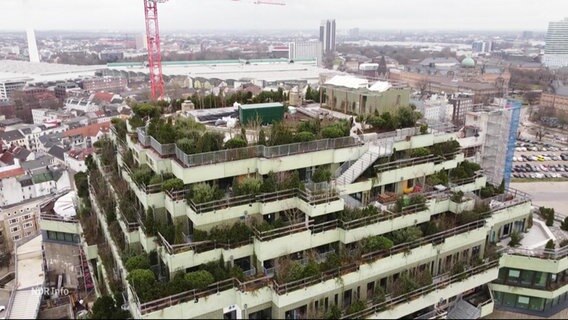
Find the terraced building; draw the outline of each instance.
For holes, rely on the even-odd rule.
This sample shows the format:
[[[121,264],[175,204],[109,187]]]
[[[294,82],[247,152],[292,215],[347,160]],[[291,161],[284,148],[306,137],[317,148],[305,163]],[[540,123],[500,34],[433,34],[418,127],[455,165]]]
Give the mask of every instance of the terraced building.
[[[512,233],[526,231],[532,204],[527,195],[511,189],[489,185],[482,169],[472,162],[478,146],[455,130],[411,126],[388,132],[353,135],[345,122],[300,124],[301,129],[262,129],[253,140],[248,133],[225,142],[215,131],[183,119],[173,121],[135,128],[120,122],[112,129],[110,140],[97,143],[97,154],[89,165],[89,198],[101,231],[88,245],[99,244],[98,257],[93,260],[103,291],[124,292],[125,304],[134,318],[210,318],[247,319],[364,318],[480,318],[493,312],[494,302],[488,284],[499,278],[500,260],[497,244]],[[94,251],[86,247],[88,258]]]

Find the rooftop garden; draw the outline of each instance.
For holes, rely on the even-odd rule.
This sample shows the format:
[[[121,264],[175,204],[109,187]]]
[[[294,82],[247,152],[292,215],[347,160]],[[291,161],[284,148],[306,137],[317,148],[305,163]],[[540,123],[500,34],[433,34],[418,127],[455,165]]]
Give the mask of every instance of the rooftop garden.
[[[410,107],[401,107],[397,109],[395,113],[385,112],[381,114],[377,111],[371,115],[361,115],[357,116],[357,122],[364,122],[373,128],[369,131],[378,132],[386,132],[404,128],[415,127],[418,120],[422,118],[421,114]]]
[[[450,182],[457,182],[476,177],[476,172],[482,168],[477,164],[472,162],[466,161],[462,161],[455,169],[449,170],[449,175],[447,170],[440,171],[432,175],[428,176],[426,180],[427,184],[433,186],[437,185],[441,185],[448,186]]]
[[[245,277],[242,269],[237,266],[231,266],[223,260],[222,255],[218,261],[214,261],[200,266],[197,270],[185,273],[179,272],[172,277],[169,281],[160,281],[158,275],[150,267],[150,263],[148,259],[145,255],[131,257],[126,263],[126,267],[129,273],[127,278],[129,283],[134,289],[141,303],[143,303],[193,290],[203,290],[215,283],[235,278],[243,280]]]

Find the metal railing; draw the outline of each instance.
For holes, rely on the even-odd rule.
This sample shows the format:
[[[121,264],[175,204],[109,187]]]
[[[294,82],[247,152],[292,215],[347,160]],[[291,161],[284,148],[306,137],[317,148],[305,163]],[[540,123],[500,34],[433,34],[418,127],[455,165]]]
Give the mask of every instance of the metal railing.
[[[231,278],[231,279],[224,280],[210,285],[206,288],[201,290],[195,289],[184,292],[163,298],[143,303],[139,303],[138,308],[142,315],[155,311],[161,310],[169,307],[183,303],[197,300],[200,298],[204,298],[220,292],[232,289],[240,284],[235,279]],[[140,302],[140,301],[133,287],[131,285],[131,289],[135,296],[137,301]]]
[[[505,249],[504,252],[509,255],[515,255],[529,257],[533,257],[541,259],[550,260],[559,260],[568,257],[568,246],[556,249],[548,249],[540,248],[536,249],[516,248],[512,248],[510,247]]]
[[[150,137],[150,146],[162,157],[166,157],[171,156],[176,154],[175,147],[176,149],[176,147],[175,143],[163,144],[157,141],[154,137]]]
[[[175,155],[178,160],[186,167],[191,167],[254,158],[274,158],[311,152],[343,148],[356,146],[361,144],[358,139],[351,137],[343,137],[332,139],[325,139],[313,141],[274,146],[254,146],[242,148],[216,151],[190,155],[187,154],[174,144],[162,144],[152,137],[148,135],[145,128],[137,128],[137,132],[138,140],[143,147],[150,147],[156,151],[159,155],[165,157]]]
[[[407,302],[427,294],[446,287],[449,285],[463,281],[468,278],[485,272],[491,269],[498,268],[499,264],[499,260],[493,260],[481,265],[477,266],[458,274],[450,275],[446,278],[408,293],[395,297],[383,302],[374,304],[364,310],[354,313],[345,315],[340,319],[358,319],[365,318],[378,313],[384,310],[389,309],[399,304]]]
[[[75,217],[74,217],[67,219],[57,215],[51,214],[41,213],[40,218],[40,220],[44,220],[51,221],[60,222],[64,223],[75,224],[79,223],[79,220]]]
[[[144,147],[150,147],[151,144],[149,135],[147,135],[146,130],[144,127],[140,127],[136,129],[138,140],[139,143]]]
[[[254,235],[258,240],[263,241],[269,241],[274,239],[301,232],[309,230],[309,226],[313,224],[313,220],[311,220],[306,222],[306,221],[274,229],[265,231],[259,231],[256,227],[252,227]]]
[[[197,253],[201,253],[212,250],[219,249],[228,250],[238,248],[253,243],[253,238],[238,242],[232,242],[224,243],[211,240],[204,241],[198,242],[192,242],[181,244],[170,244],[158,231],[157,235],[158,240],[160,243],[166,250],[168,254],[173,255],[188,251],[194,251]]]

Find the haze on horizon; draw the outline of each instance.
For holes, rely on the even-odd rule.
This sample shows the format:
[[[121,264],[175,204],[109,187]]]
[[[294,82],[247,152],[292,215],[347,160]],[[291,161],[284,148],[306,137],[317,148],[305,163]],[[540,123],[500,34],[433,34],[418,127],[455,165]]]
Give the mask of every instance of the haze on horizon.
[[[445,30],[466,31],[470,30],[489,31],[505,30],[510,31],[523,30],[546,31],[549,21],[561,20],[568,15],[568,0],[482,0],[472,1],[438,0],[423,1],[415,0],[382,1],[374,0],[284,0],[287,6],[255,5],[252,0],[233,1],[229,0],[171,0],[159,7],[161,31],[223,30],[317,30],[321,19],[335,18],[339,29],[358,28],[372,30],[422,30],[426,31]],[[0,31],[24,31],[27,19],[31,19],[36,30],[89,31],[117,31],[140,32],[144,31],[144,20],[142,0],[28,0],[32,10],[24,10],[21,0],[2,0],[5,15],[0,21]]]

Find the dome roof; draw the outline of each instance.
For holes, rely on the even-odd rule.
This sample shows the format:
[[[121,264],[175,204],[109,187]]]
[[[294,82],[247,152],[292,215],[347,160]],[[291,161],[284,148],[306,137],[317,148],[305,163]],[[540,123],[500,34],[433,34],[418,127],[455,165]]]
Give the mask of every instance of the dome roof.
[[[463,67],[470,68],[475,67],[475,60],[470,57],[467,57],[462,60],[461,65]]]

